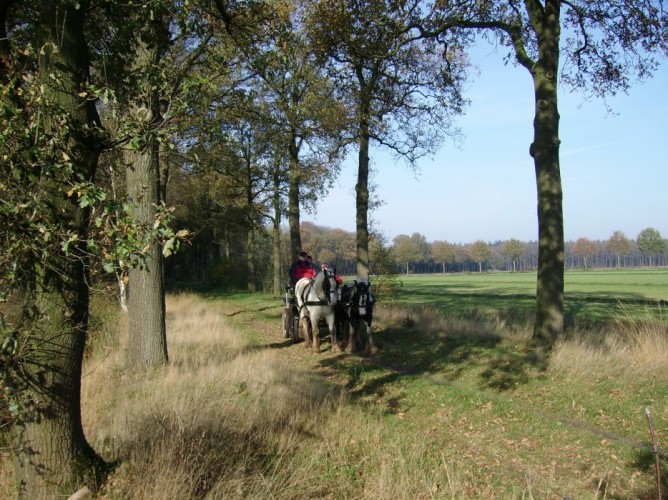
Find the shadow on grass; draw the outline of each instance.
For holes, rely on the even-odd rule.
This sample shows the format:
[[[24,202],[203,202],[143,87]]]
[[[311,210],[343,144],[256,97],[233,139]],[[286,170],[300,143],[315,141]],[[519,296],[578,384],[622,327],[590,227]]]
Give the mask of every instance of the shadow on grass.
[[[471,285],[470,290],[460,291],[461,287],[456,291],[451,291],[446,288],[412,288],[400,302],[407,304],[435,307],[447,314],[466,319],[478,314],[485,316],[506,316],[509,321],[526,319],[533,315],[535,308],[535,294],[518,293],[510,289],[499,289],[489,293],[484,290],[476,291],[475,287]],[[601,324],[620,314],[623,309],[635,311],[639,309],[652,310],[657,317],[661,317],[661,311],[666,308],[667,301],[648,298],[636,293],[617,292],[613,295],[601,293],[571,292],[564,295],[564,313],[567,328],[582,322],[593,325]]]
[[[347,375],[347,387],[352,395],[357,397],[386,396],[389,386],[396,399],[396,391],[405,377],[426,377],[437,383],[445,384],[452,383],[461,378],[477,381],[481,388],[503,391],[528,383],[545,369],[545,360],[532,351],[524,352],[493,332],[483,330],[478,333],[466,331],[429,332],[416,327],[388,327],[375,335],[380,351],[372,356],[364,355],[352,360],[344,356],[323,359],[320,363],[323,368],[336,370]]]

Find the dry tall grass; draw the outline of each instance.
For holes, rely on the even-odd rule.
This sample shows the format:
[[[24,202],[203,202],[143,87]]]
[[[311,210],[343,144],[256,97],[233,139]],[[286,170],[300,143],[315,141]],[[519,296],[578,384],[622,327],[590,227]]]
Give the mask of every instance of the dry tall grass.
[[[607,326],[596,332],[586,329],[576,330],[557,343],[550,354],[549,365],[551,371],[564,377],[585,378],[591,377],[622,376],[630,381],[651,377],[668,378],[668,326],[650,310],[644,316],[620,306],[618,315],[609,322]],[[508,324],[500,319],[494,322],[488,317],[474,317],[466,319],[446,317],[438,308],[393,306],[380,309],[375,319],[377,323],[408,326],[417,331],[428,333],[444,332],[450,337],[477,336],[499,336],[521,349],[528,349],[531,343],[532,327],[531,322]]]
[[[600,332],[576,331],[567,339],[561,341],[556,345],[550,358],[551,369],[565,376],[574,378],[601,377],[623,377],[630,382],[653,377],[658,377],[664,380],[668,378],[668,328],[664,322],[650,314],[640,319],[637,314],[627,314],[622,310],[619,316]]]
[[[228,327],[214,304],[188,294],[168,297],[168,334],[170,365],[141,375],[123,371],[122,350],[102,359],[94,358],[87,363],[92,370],[84,379],[83,402],[85,427],[92,445],[108,460],[120,463],[103,496],[122,499],[207,498],[420,498],[448,480],[448,491],[460,492],[454,466],[440,463],[415,475],[406,475],[406,463],[425,463],[423,445],[407,442],[400,435],[392,436],[382,424],[382,417],[350,403],[342,390],[309,371],[297,369],[279,350],[254,346],[244,336]]]

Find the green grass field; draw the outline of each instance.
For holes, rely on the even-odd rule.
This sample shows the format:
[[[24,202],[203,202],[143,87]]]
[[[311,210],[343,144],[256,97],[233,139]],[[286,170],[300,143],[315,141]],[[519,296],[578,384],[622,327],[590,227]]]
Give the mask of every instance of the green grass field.
[[[447,314],[461,317],[479,314],[511,321],[530,321],[535,304],[536,273],[467,273],[428,275],[403,275],[399,277],[403,284],[398,302],[410,306],[427,306],[439,308]],[[648,317],[668,321],[668,269],[636,269],[565,272],[565,311],[567,324],[600,323]]]

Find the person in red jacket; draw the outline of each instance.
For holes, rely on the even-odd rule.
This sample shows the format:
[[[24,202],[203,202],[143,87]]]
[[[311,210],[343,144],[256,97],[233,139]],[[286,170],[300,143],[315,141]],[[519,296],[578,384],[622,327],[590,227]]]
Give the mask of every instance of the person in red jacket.
[[[342,278],[334,273],[334,277],[338,285],[342,285],[343,281]],[[324,271],[328,271],[329,273],[329,268],[328,263],[322,263],[321,266],[321,270]]]
[[[302,278],[310,278],[316,276],[316,270],[313,265],[307,261],[308,254],[305,252],[299,252],[298,260],[293,263],[289,269],[288,273],[290,279],[290,283],[293,289],[297,281],[298,281]]]

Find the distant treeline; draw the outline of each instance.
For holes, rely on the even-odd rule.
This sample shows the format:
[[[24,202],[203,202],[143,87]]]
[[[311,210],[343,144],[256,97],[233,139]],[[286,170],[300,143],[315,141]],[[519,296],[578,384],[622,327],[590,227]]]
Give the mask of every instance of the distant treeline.
[[[536,241],[523,242],[515,239],[492,242],[478,241],[466,244],[450,243],[442,240],[430,242],[420,233],[400,235],[389,241],[381,234],[373,235],[371,247],[371,274],[384,274],[388,272],[388,258],[395,273],[435,273],[501,271],[528,271],[536,269],[538,261],[538,245]],[[171,281],[186,281],[215,286],[234,288],[246,288],[248,279],[247,241],[242,232],[199,230],[191,243],[167,261],[166,277]],[[596,241],[583,238],[565,243],[565,266],[569,269],[662,266],[668,265],[668,246],[657,230],[648,227],[633,240],[618,230],[606,241]],[[342,275],[355,275],[355,233],[305,222],[301,228],[303,249],[313,256],[315,263],[327,262]],[[268,228],[257,238],[252,259],[257,289],[271,290],[272,269],[272,247]],[[288,237],[287,232],[283,237],[280,265],[284,277],[290,264]]]

